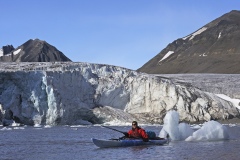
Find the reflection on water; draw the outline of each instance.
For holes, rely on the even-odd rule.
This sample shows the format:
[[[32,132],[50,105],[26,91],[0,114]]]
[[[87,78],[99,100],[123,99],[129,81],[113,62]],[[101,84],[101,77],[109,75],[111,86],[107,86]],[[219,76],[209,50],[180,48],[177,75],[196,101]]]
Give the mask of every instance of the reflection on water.
[[[237,159],[240,155],[240,129],[239,125],[228,127],[230,135],[230,140],[207,142],[209,141],[199,142],[173,141],[166,145],[160,146],[141,146],[127,147],[109,148],[101,149],[97,147],[91,142],[91,138],[99,138],[104,139],[117,138],[122,136],[121,133],[99,127],[90,126],[86,127],[72,127],[66,126],[36,129],[32,127],[26,127],[19,129],[16,128],[0,130],[1,136],[0,151],[1,149],[0,159],[59,159],[57,160],[66,159],[108,159],[106,160],[115,159],[130,159],[134,158],[141,159],[180,159],[205,159],[203,160],[212,159]],[[156,131],[157,135],[162,128],[158,126],[148,126],[144,129]],[[123,131],[128,130],[129,127],[117,127],[115,128]]]

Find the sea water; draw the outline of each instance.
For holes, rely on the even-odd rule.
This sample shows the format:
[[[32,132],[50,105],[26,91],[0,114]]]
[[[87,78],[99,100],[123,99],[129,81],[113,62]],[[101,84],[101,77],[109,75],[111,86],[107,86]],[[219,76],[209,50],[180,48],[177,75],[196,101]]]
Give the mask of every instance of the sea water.
[[[92,143],[91,138],[107,139],[116,138],[123,136],[122,134],[115,131],[98,126],[58,126],[52,127],[48,126],[46,127],[42,126],[34,127],[29,126],[19,127],[0,127],[1,140],[0,145],[0,159],[17,160],[64,160],[81,159],[86,160],[91,159],[96,160],[103,159],[107,160],[120,159],[124,160],[129,159],[135,159],[142,160],[147,159],[151,160],[158,159],[167,159],[171,160],[174,159],[178,160],[185,159],[203,160],[218,159],[223,159],[230,160],[239,159],[240,155],[240,125],[234,125],[225,125],[228,131],[230,136],[229,140],[211,141],[199,141],[189,142],[181,140],[179,141],[172,141],[168,144],[160,146],[140,146],[128,147],[106,148],[100,149]],[[141,126],[146,130],[150,130],[154,131],[158,134],[162,128],[162,126]],[[128,131],[131,126],[110,126],[116,129],[123,131]],[[191,126],[195,131],[198,127]]]

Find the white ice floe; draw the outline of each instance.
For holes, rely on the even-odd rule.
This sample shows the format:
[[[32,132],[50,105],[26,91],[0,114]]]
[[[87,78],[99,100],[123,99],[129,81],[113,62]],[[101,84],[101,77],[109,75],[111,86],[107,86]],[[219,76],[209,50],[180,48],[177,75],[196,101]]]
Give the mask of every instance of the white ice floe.
[[[20,123],[16,123],[14,120],[12,124],[11,125],[11,126],[16,127],[22,125]]]
[[[43,126],[39,124],[34,124],[34,125],[35,128],[39,128]]]
[[[82,127],[87,127],[83,125],[73,125],[69,127],[71,128],[75,128]]]
[[[8,131],[13,129],[11,128],[4,127],[1,129],[0,130],[3,131],[7,130]]]
[[[238,125],[235,124],[229,124],[229,127],[234,127]]]
[[[180,140],[191,141],[207,141],[224,140],[229,139],[229,135],[226,127],[219,123],[215,121],[211,121],[204,123],[202,127],[198,126],[194,129],[199,128],[197,131],[193,132],[193,129],[188,124],[184,123],[177,124],[179,123],[179,117],[178,112],[174,111],[169,111],[164,118],[164,124],[162,129],[160,132],[159,137],[165,138],[168,134],[172,141]]]
[[[179,136],[180,140],[183,140],[192,135],[194,131],[193,130],[190,126],[189,124],[184,123],[180,123],[178,126],[180,137]]]
[[[45,125],[44,128],[52,128],[52,126],[50,125]]]
[[[168,51],[166,55],[158,62],[160,62],[167,58],[175,52],[173,51]]]
[[[223,94],[216,94],[217,96],[225,100],[230,102],[236,107],[239,109],[240,109],[240,99],[233,99]]]
[[[18,130],[16,129],[21,130],[26,129],[23,127],[14,127],[13,129]]]
[[[214,121],[210,121],[203,124],[202,128],[201,128],[193,133],[193,135],[185,139],[185,141],[209,141],[224,140],[229,139],[229,135],[226,127],[219,123],[219,122]]]
[[[193,131],[189,125],[185,123],[180,123],[179,125],[179,116],[178,112],[174,111],[169,111],[164,118],[164,124],[162,130],[160,132],[159,137],[164,138],[166,138],[167,134],[169,135],[170,139],[174,141],[179,140],[183,140],[189,136],[192,135]]]

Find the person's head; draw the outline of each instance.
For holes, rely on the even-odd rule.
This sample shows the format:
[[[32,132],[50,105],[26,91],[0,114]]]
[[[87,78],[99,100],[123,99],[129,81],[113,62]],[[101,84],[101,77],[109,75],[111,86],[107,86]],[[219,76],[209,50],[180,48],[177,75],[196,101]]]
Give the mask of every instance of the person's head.
[[[132,128],[134,129],[138,127],[138,125],[137,121],[133,121],[132,124]]]

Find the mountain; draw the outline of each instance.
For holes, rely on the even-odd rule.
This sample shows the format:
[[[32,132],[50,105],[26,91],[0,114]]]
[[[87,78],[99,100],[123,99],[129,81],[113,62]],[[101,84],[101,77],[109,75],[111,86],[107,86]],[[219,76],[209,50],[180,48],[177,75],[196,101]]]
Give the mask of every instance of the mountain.
[[[38,39],[33,40],[31,39],[29,40],[20,46],[15,49],[14,48],[13,46],[4,46],[0,52],[0,62],[47,62],[66,61],[72,61],[68,58],[61,52],[56,48],[45,41],[42,41]]]
[[[140,68],[137,71],[156,74],[166,74],[189,73],[218,73],[233,74],[240,73],[240,18],[240,11],[232,10],[234,11],[229,12],[202,27],[195,32],[190,34],[187,36],[176,40],[171,43],[158,54]]]
[[[16,49],[11,45],[5,45],[7,46],[2,46],[4,47],[0,48],[0,57],[1,57],[8,54],[14,50]]]

